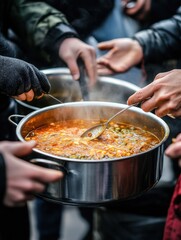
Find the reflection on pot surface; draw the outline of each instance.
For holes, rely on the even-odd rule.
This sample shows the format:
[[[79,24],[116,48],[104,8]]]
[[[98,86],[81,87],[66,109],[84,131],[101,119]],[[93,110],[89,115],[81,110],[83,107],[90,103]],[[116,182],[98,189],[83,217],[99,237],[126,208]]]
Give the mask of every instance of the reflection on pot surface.
[[[123,114],[117,117],[117,121],[123,122],[127,124],[133,124],[137,127],[144,127],[156,136],[161,141],[154,147],[147,151],[130,156],[118,158],[97,160],[92,160],[69,158],[61,157],[35,149],[33,150],[34,154],[34,163],[43,165],[49,168],[54,168],[64,172],[64,179],[56,183],[52,183],[48,185],[46,191],[39,196],[52,201],[74,205],[91,205],[104,204],[112,201],[123,200],[137,196],[150,189],[159,181],[162,172],[163,158],[163,145],[168,137],[169,131],[167,124],[161,119],[151,113],[146,113],[137,107],[133,107]],[[55,105],[37,110],[29,114],[21,120],[17,126],[16,131],[19,140],[24,141],[25,136],[31,131],[43,125],[58,121],[80,119],[89,120],[90,116],[94,119],[108,119],[109,117],[127,106],[123,104],[97,101],[78,102]]]

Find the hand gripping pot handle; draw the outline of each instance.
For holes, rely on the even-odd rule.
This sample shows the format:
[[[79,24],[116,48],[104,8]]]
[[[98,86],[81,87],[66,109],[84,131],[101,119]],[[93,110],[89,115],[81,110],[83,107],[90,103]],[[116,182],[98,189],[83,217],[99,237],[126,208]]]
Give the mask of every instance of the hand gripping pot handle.
[[[45,167],[47,168],[61,171],[65,174],[67,174],[67,169],[62,165],[56,162],[51,161],[51,160],[42,159],[36,158],[38,159],[31,159],[30,162],[39,166]]]

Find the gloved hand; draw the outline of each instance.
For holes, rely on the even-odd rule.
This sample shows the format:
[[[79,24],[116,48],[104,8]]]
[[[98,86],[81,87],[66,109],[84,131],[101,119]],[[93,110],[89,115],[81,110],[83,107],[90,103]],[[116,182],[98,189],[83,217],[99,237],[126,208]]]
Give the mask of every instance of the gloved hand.
[[[2,93],[9,96],[17,96],[27,92],[31,90],[33,90],[35,96],[41,96],[43,92],[44,93],[48,93],[50,90],[50,84],[46,76],[41,72],[34,66],[22,60],[17,59],[13,58],[0,56],[0,93]]]

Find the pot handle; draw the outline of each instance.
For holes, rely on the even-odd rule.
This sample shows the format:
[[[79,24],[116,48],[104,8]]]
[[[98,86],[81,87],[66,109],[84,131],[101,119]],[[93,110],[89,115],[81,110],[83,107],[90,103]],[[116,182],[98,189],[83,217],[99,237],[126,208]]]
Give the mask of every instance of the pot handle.
[[[10,115],[8,118],[9,121],[16,126],[19,125],[10,118],[16,118],[14,117],[18,118],[17,117],[23,118],[26,116],[24,115],[12,114],[14,115]]]
[[[64,166],[56,162],[54,162],[50,160],[45,159],[41,159],[37,158],[39,159],[31,159],[30,161],[31,163],[36,164],[39,166],[40,166],[53,169],[55,170],[59,170],[63,172],[65,175],[67,172],[67,171]]]

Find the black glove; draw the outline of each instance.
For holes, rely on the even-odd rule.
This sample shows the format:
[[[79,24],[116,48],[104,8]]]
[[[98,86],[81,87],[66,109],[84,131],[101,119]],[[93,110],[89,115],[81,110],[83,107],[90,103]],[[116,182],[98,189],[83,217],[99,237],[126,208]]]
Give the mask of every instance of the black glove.
[[[0,33],[0,55],[5,56],[12,57],[16,57],[16,51],[15,49],[9,41]]]
[[[17,59],[13,58],[0,56],[0,93],[2,93],[9,96],[17,96],[23,93],[28,92],[31,88],[34,92],[35,96],[39,96],[43,93],[48,93],[50,90],[50,84],[46,76],[41,72],[34,66],[22,60]]]

